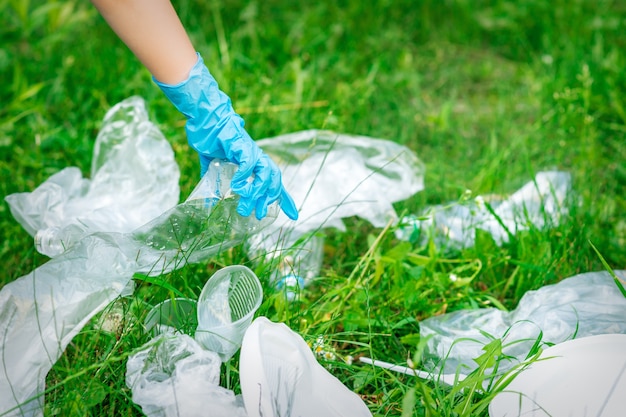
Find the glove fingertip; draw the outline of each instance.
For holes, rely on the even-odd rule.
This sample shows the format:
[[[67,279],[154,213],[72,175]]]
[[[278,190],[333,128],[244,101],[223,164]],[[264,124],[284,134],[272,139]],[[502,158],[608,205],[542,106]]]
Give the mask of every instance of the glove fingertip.
[[[298,220],[299,214],[295,203],[291,197],[283,187],[279,199],[279,204],[284,213],[292,220]]]
[[[268,209],[266,204],[260,203],[258,203],[255,211],[256,217],[259,220],[261,220],[267,216]]]
[[[239,190],[246,188],[250,181],[250,177],[252,176],[253,172],[252,167],[242,164],[241,163],[233,175],[231,182],[233,191],[237,192]]]
[[[251,214],[253,209],[253,205],[248,199],[242,198],[241,198],[237,207],[237,213],[244,217],[249,217]]]

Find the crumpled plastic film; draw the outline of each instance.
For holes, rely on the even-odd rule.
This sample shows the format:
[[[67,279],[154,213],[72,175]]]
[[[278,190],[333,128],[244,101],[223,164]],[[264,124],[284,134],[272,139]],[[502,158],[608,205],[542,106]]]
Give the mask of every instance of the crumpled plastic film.
[[[98,234],[90,236],[82,240],[68,251],[36,269],[29,274],[5,285],[0,292],[0,357],[3,363],[0,367],[0,415],[12,409],[8,416],[28,416],[41,415],[43,406],[43,395],[46,375],[71,340],[94,315],[105,307],[123,291],[133,274],[134,262],[119,250],[119,235]]]
[[[436,245],[440,247],[467,248],[474,245],[476,228],[489,232],[498,246],[509,241],[509,233],[514,234],[532,227],[542,229],[559,224],[562,217],[568,214],[567,198],[571,196],[571,177],[569,173],[558,171],[538,172],[534,179],[506,199],[493,199],[488,202],[493,210],[492,214],[485,205],[487,198],[480,196],[473,200],[441,206],[433,206],[421,216],[408,216],[400,220],[400,226],[396,231],[396,237],[403,240],[410,240],[416,232],[420,232],[422,238],[427,238],[431,233]]]
[[[342,218],[358,216],[369,221],[373,226],[382,227],[397,215],[391,203],[403,200],[423,189],[424,166],[413,151],[404,146],[391,141],[363,136],[350,135],[321,130],[307,130],[256,141],[258,145],[275,160],[282,170],[283,182],[299,208],[299,221],[285,224],[286,215],[282,214],[276,223],[276,228],[288,225],[301,234],[323,227],[334,227],[345,230]]]
[[[369,137],[343,134],[322,130],[307,130],[256,141],[260,147],[274,159],[282,170],[285,187],[291,195],[300,211],[298,222],[293,222],[281,212],[275,223],[249,241],[250,252],[253,256],[263,253],[280,254],[289,249],[306,233],[325,228],[346,229],[342,219],[357,216],[368,221],[376,227],[383,227],[390,221],[398,220],[392,204],[410,197],[424,188],[423,180],[425,167],[411,149],[388,140]]]
[[[32,192],[11,194],[5,198],[13,215],[29,234],[35,237],[36,250],[51,257],[56,257],[88,234],[99,231],[127,233],[131,231],[176,205],[179,198],[179,169],[169,142],[149,119],[144,100],[135,95],[117,104],[107,112],[94,146],[91,173],[91,179],[83,178],[79,169],[75,167],[68,167],[53,175]]]
[[[283,323],[275,323],[264,317],[258,317],[251,324],[244,337],[240,355],[240,373],[242,394],[249,417],[278,416],[323,417],[372,417],[371,413],[362,399],[349,389],[317,362],[313,353],[302,337]]]
[[[188,263],[200,262],[244,240],[249,233],[256,233],[276,219],[269,215],[260,222],[253,216],[244,218],[235,213],[239,197],[230,191],[230,179],[235,168],[232,164],[213,160],[207,173],[186,201],[166,211],[151,221],[129,233],[96,232],[82,238],[64,252],[28,274],[5,285],[0,291],[0,404],[0,416],[38,416],[42,414],[45,377],[71,340],[90,319],[116,298],[128,290],[133,274],[138,272],[150,275],[159,275],[182,267]],[[278,204],[270,206],[270,213],[278,212]]]
[[[127,361],[126,384],[132,391],[132,401],[142,407],[142,411],[149,417],[221,417],[226,416],[247,417],[241,397],[235,395],[233,391],[219,386],[221,360],[216,353],[204,349],[192,338],[184,334],[161,334],[150,341],[139,350],[131,355]]]
[[[427,339],[425,367],[435,374],[468,374],[478,366],[473,360],[483,353],[482,349],[491,339],[485,335],[503,340],[503,353],[511,357],[499,363],[499,371],[505,371],[524,360],[540,336],[543,344],[563,342],[570,339],[602,334],[626,334],[626,298],[621,293],[611,275],[607,271],[585,273],[564,279],[558,283],[525,293],[514,310],[508,312],[493,308],[473,310],[462,310],[426,319],[420,322],[420,336]],[[614,271],[624,283],[626,279],[626,271]]]

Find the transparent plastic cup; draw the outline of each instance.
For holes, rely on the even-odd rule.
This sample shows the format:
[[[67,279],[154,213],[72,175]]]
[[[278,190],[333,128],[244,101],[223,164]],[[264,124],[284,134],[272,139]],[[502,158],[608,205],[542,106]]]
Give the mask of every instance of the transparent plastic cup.
[[[153,337],[163,333],[172,333],[177,332],[192,335],[197,326],[197,301],[184,298],[175,298],[173,299],[168,299],[158,304],[151,309],[144,322],[144,327],[146,331],[151,333]]]
[[[199,297],[197,314],[198,324],[194,338],[206,349],[217,353],[224,362],[230,359],[240,347],[244,335],[262,301],[263,295],[261,283],[253,271],[243,265],[233,265],[220,269],[206,283]]]

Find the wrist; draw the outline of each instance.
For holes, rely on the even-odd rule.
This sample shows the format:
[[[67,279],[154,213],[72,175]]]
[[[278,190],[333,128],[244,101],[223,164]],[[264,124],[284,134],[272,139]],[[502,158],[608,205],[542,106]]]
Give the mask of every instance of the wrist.
[[[211,74],[205,64],[200,54],[196,53],[197,57],[197,61],[190,70],[187,78],[179,83],[175,84],[168,84],[159,81],[153,76],[154,81],[177,109],[189,119],[202,119],[206,122],[208,112],[210,116],[208,119],[214,124],[230,116],[234,113],[230,99],[225,93],[220,90],[217,82]]]
[[[234,155],[241,146],[240,140],[253,142],[244,127],[244,120],[234,111],[229,97],[220,90],[216,81],[209,71],[199,53],[196,63],[191,69],[187,78],[183,81],[173,85],[160,82],[153,77],[155,82],[177,109],[187,117],[186,129],[189,145],[201,155],[220,158],[237,159]]]

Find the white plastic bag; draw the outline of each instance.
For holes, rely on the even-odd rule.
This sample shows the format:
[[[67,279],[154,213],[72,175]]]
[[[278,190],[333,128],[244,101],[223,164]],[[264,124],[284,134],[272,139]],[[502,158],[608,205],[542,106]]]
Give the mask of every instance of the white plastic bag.
[[[397,215],[392,204],[407,198],[423,189],[424,165],[409,148],[391,141],[369,137],[343,134],[321,130],[307,130],[261,140],[257,142],[264,151],[273,157],[282,170],[285,187],[291,195],[300,211],[298,221],[291,221],[281,212],[276,222],[248,242],[251,256],[266,254],[270,258],[280,258],[279,263],[285,264],[283,257],[290,255],[293,259],[289,273],[298,277],[316,276],[322,260],[317,260],[317,254],[322,252],[315,249],[315,260],[311,262],[298,262],[297,252],[304,247],[301,258],[306,257],[305,252],[311,251],[306,241],[294,246],[307,233],[330,227],[346,230],[342,219],[357,216],[368,221],[376,227],[384,227],[389,221],[397,221]],[[320,241],[313,238],[314,242],[308,242],[316,248],[320,245]],[[312,270],[299,270],[299,264],[305,265]],[[276,276],[277,281],[284,276]]]
[[[126,384],[132,391],[132,401],[141,406],[147,417],[231,417],[247,417],[242,399],[236,396],[233,391],[219,386],[221,360],[216,353],[204,349],[190,336],[178,334],[161,334],[130,356],[127,362]]]
[[[602,334],[626,333],[626,298],[622,295],[610,274],[603,271],[580,274],[524,294],[516,308],[509,312],[493,308],[473,310],[463,310],[429,318],[420,322],[420,336],[427,338],[426,355],[429,359],[425,364],[428,369],[433,369],[434,373],[467,375],[478,365],[473,361],[483,353],[482,348],[493,339],[503,339],[503,353],[510,357],[499,362],[499,370],[504,371],[523,361],[541,335],[541,345],[554,344],[571,339]],[[616,271],[617,276],[626,281],[626,271]]]
[[[371,417],[371,413],[361,398],[351,391],[317,362],[311,350],[303,338],[283,323],[274,323],[263,317],[257,317],[249,327],[244,337],[240,357],[240,374],[242,394],[249,417],[276,416],[323,417]]]
[[[13,410],[8,416],[26,416],[41,415],[43,407],[43,396],[46,375],[71,340],[94,315],[104,308],[124,290],[133,274],[134,262],[120,251],[117,240],[120,235],[91,235],[83,239],[68,251],[36,269],[29,274],[5,285],[0,292],[0,335],[2,342],[0,349],[3,365],[0,369],[0,414]]]
[[[117,104],[106,113],[102,127],[96,139],[91,170],[91,179],[83,178],[79,169],[75,167],[68,167],[52,176],[32,192],[11,194],[5,198],[13,215],[29,234],[35,237],[36,249],[43,254],[53,257],[59,255],[87,235],[98,231],[127,233],[131,231],[176,205],[179,199],[179,171],[170,144],[155,125],[149,121],[144,99],[134,96]]]
[[[282,213],[275,227],[291,227],[300,234],[323,227],[334,227],[345,230],[342,218],[358,216],[381,228],[396,215],[392,203],[405,199],[423,189],[424,166],[411,149],[391,141],[363,136],[350,135],[320,130],[306,130],[257,141],[261,148],[275,159],[282,170],[283,182],[300,210],[299,221],[285,223],[286,217]]]

